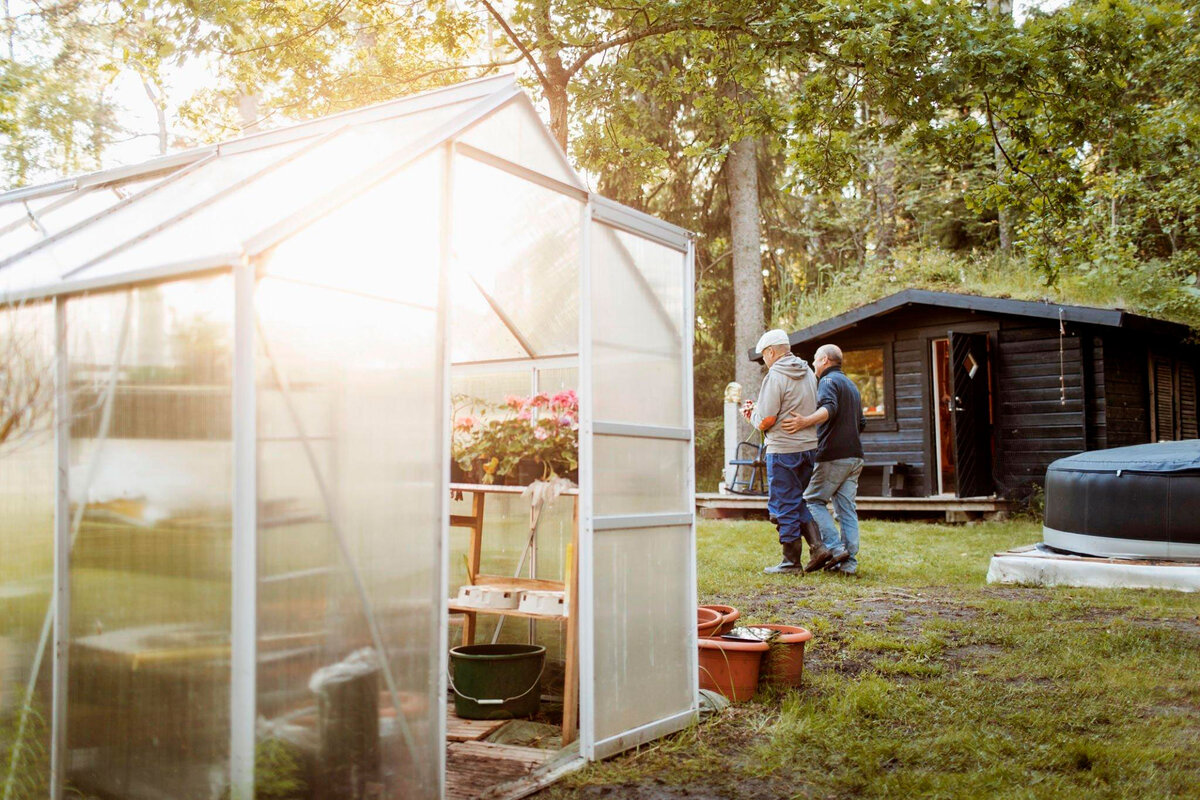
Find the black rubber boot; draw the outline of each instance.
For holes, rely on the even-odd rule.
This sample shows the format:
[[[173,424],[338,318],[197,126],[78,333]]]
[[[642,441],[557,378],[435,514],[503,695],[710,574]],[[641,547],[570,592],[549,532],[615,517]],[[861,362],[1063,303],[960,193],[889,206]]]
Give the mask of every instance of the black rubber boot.
[[[775,566],[764,568],[764,574],[804,573],[804,569],[802,565],[802,545],[800,540],[782,544],[782,558],[781,563]]]
[[[831,559],[832,555],[823,543],[819,527],[815,520],[810,520],[802,525],[803,535],[809,546],[810,552],[810,559],[804,568],[804,572],[811,572],[821,568]]]

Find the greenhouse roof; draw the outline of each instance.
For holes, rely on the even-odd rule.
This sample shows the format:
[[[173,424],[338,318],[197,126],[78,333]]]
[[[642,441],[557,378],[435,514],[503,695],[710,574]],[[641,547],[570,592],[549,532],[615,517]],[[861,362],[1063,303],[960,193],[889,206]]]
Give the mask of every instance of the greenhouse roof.
[[[0,302],[29,300],[229,268],[266,252],[306,226],[388,178],[447,141],[454,140],[459,151],[481,162],[500,161],[534,181],[599,205],[617,206],[590,193],[538,118],[533,106],[509,74],[470,82],[242,138],[156,158],[146,162],[0,193]],[[659,236],[686,242],[687,232],[656,220],[652,223]]]

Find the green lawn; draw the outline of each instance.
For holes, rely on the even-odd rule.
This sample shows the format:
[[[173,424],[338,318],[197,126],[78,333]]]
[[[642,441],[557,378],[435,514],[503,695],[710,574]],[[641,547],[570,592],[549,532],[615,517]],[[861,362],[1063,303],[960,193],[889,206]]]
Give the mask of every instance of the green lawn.
[[[866,521],[858,580],[820,574],[804,577],[762,575],[761,567],[778,559],[773,528],[764,523],[706,522],[699,529],[699,588],[702,601],[734,604],[750,622],[795,622],[812,629],[804,688],[799,691],[759,696],[674,737],[574,774],[542,796],[640,798],[938,797],[943,798],[1200,797],[1200,597],[1164,591],[1057,589],[987,586],[985,576],[991,552],[1040,539],[1039,525],[1020,522],[952,526]]]

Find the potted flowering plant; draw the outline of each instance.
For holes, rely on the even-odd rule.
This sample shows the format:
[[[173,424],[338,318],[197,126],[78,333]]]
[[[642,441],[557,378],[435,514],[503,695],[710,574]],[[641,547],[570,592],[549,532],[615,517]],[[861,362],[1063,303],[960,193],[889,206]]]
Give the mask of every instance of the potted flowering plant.
[[[457,397],[452,446],[453,463],[462,472],[462,479],[486,484],[499,483],[526,485],[534,481],[562,477],[575,480],[578,468],[578,400],[574,391],[565,391],[554,395],[540,393],[530,397],[508,396],[503,403],[490,403],[467,397]]]

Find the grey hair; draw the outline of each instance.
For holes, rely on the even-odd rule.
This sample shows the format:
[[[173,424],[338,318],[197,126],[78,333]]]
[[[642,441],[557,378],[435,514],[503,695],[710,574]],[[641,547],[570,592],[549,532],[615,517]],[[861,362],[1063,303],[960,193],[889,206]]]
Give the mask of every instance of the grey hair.
[[[836,366],[841,366],[843,362],[843,354],[840,348],[833,344],[824,344],[819,347],[814,356],[814,360],[823,356],[832,364]]]

